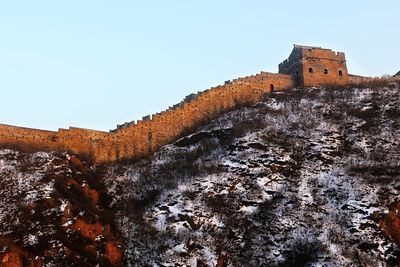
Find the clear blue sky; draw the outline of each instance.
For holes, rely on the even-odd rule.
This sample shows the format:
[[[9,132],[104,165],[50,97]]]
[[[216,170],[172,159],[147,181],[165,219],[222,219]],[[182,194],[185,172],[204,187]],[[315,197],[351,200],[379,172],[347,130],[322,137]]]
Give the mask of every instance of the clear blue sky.
[[[220,84],[229,79],[256,73],[262,70],[276,72],[278,63],[288,57],[294,43],[321,46],[346,52],[349,71],[354,74],[369,75],[393,74],[400,70],[400,0],[352,1],[347,0],[325,1],[208,0],[188,1],[181,0],[131,1],[72,0],[68,1],[23,1],[13,0],[0,2],[0,90],[1,94],[0,123],[54,130],[71,126],[107,130],[115,128],[116,124],[138,119],[145,115],[163,110],[183,99],[185,95]]]

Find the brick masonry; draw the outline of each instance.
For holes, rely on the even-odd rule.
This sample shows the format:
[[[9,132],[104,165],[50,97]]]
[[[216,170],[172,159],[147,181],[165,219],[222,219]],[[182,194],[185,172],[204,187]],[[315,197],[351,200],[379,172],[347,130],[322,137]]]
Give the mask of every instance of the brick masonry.
[[[287,60],[279,64],[279,73],[289,74],[294,78],[296,86],[306,87],[326,85],[344,85],[349,83],[349,77],[346,63],[345,54],[342,52],[335,52],[331,50],[318,47],[302,46],[295,45],[292,52]]]
[[[38,151],[42,150],[59,151],[69,151],[73,153],[90,156],[98,163],[108,162],[127,159],[137,159],[148,156],[165,144],[171,143],[197,127],[217,117],[222,113],[246,104],[251,104],[261,100],[264,94],[269,92],[290,89],[296,86],[305,87],[332,84],[341,85],[348,84],[353,79],[348,75],[344,53],[336,53],[331,50],[313,47],[295,46],[289,58],[279,65],[280,74],[264,72],[254,75],[225,82],[225,84],[186,97],[184,101],[162,112],[145,117],[141,120],[120,125],[115,130],[108,132],[77,128],[61,129],[57,131],[47,131],[0,124],[0,146],[4,148],[15,148],[26,151]],[[355,76],[361,81],[365,77]],[[328,73],[324,73],[325,69],[328,69]],[[342,73],[339,78],[339,69]],[[313,71],[309,72],[310,67]]]

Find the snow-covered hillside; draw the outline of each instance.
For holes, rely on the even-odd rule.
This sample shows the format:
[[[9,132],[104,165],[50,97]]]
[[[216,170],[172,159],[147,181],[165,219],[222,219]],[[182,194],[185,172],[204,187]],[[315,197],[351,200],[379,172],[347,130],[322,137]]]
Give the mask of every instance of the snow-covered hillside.
[[[0,266],[139,266],[397,266],[400,262],[400,134],[400,90],[398,84],[371,89],[338,89],[316,88],[275,93],[256,105],[232,111],[172,144],[165,146],[151,158],[135,162],[98,166],[66,153],[39,153],[29,154],[0,149]]]
[[[100,263],[103,266],[113,266],[121,264],[121,248],[122,242],[119,237],[119,233],[114,226],[113,211],[108,208],[109,202],[101,181],[101,177],[94,167],[82,162],[77,158],[64,153],[50,153],[40,152],[32,154],[27,154],[9,150],[0,150],[0,267],[30,266],[34,267],[45,266],[94,266]]]
[[[125,260],[127,265],[184,266],[296,266],[308,265],[329,266],[372,266],[395,265],[399,263],[399,248],[382,230],[385,226],[389,205],[398,199],[400,187],[400,155],[399,150],[400,126],[400,92],[396,86],[388,88],[366,89],[324,89],[296,90],[268,96],[265,101],[249,108],[233,111],[201,128],[197,132],[163,148],[151,160],[143,160],[134,164],[111,166],[106,179],[107,188],[114,199],[113,205],[119,211],[118,222],[126,243]]]

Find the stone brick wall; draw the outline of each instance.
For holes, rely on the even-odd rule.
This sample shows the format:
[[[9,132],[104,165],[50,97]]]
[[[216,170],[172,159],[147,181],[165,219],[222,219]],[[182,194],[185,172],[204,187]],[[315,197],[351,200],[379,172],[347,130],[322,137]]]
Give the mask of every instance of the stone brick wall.
[[[345,54],[341,52],[335,52],[330,49],[326,49],[318,47],[299,46],[295,46],[289,58],[279,65],[279,72],[292,75],[296,85],[306,87],[329,85],[343,85],[348,84],[349,80],[345,56]]]
[[[356,75],[351,75],[350,73],[349,78],[349,83],[357,85],[360,84],[371,81],[373,79],[370,77],[368,77]]]
[[[290,75],[261,72],[260,74],[228,81],[224,84],[187,97],[180,103],[160,113],[145,117],[141,120],[120,125],[114,131],[106,132],[78,128],[60,129],[56,132],[18,127],[0,124],[0,146],[28,151],[51,150],[65,150],[79,154],[90,155],[97,163],[126,159],[136,159],[148,156],[165,144],[171,143],[200,125],[213,119],[222,113],[249,103],[254,103],[262,99],[264,94],[273,90],[282,90],[291,88],[295,85]]]
[[[18,127],[0,124],[0,147],[6,147],[15,148],[27,151],[50,150],[65,150],[75,153],[91,156],[97,162],[106,162],[127,159],[136,159],[150,155],[164,145],[172,142],[193,130],[200,125],[217,117],[222,113],[246,104],[254,103],[262,99],[264,94],[275,90],[285,90],[296,86],[307,87],[311,86],[361,84],[367,82],[377,82],[373,78],[349,75],[346,66],[345,54],[317,47],[301,46],[295,45],[293,50],[288,59],[279,64],[279,74],[265,72],[224,82],[225,84],[188,96],[181,102],[160,113],[146,116],[141,120],[129,122],[117,126],[115,130],[105,132],[78,128],[60,129],[56,132]],[[400,81],[399,77],[392,78]]]
[[[366,86],[372,86],[381,84],[385,84],[393,82],[400,82],[400,76],[396,76],[390,77],[392,76],[374,77],[368,77],[356,75],[349,74],[349,84],[352,85],[357,86],[361,85]]]
[[[293,77],[295,84],[295,86],[303,86],[304,82],[303,76],[302,51],[300,48],[295,46],[288,58],[286,60],[279,64],[279,73],[289,74]]]

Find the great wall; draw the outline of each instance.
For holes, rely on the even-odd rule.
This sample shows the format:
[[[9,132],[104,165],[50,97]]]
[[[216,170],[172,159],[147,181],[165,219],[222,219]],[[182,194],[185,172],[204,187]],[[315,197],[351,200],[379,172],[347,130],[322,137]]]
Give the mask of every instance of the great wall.
[[[266,93],[298,87],[357,84],[370,80],[371,78],[348,74],[344,53],[336,53],[331,50],[318,47],[299,46],[295,45],[290,57],[279,65],[279,74],[264,72],[258,74],[225,82],[225,84],[188,96],[185,100],[163,112],[147,116],[141,120],[120,125],[114,130],[107,132],[72,127],[55,131],[48,131],[0,124],[0,146],[4,148],[14,148],[25,151],[39,151],[43,150],[56,151],[67,151],[92,157],[95,162],[100,163],[129,159],[137,159],[148,156],[161,147],[176,140],[196,127],[217,117],[222,113],[238,107],[260,101]]]

